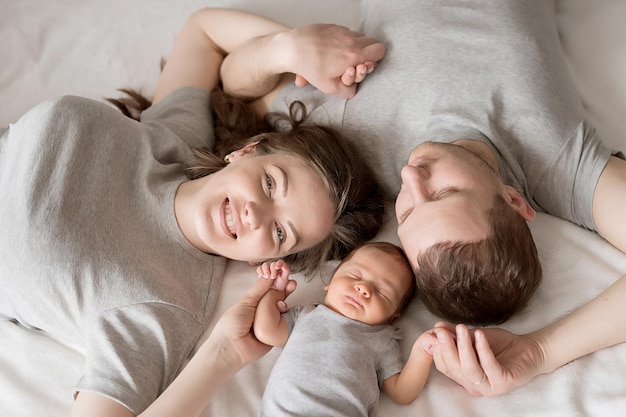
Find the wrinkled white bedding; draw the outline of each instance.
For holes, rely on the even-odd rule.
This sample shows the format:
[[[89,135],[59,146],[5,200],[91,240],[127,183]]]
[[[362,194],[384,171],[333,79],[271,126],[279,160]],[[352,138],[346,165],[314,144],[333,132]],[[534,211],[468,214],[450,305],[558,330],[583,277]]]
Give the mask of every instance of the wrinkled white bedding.
[[[259,13],[293,25],[317,21],[340,23],[357,28],[359,0],[318,0],[311,2],[292,0],[132,0],[85,1],[81,0],[0,0],[0,127],[4,127],[40,101],[59,95],[72,94],[95,98],[117,96],[116,88],[131,86],[150,94],[156,84],[159,59],[168,53],[178,30],[191,12],[205,6],[235,7]],[[474,398],[434,370],[422,395],[411,405],[399,406],[382,396],[378,416],[619,416],[626,410],[626,344],[595,353],[535,380],[510,394],[494,398]],[[566,56],[589,116],[608,145],[626,152],[626,25],[626,3],[621,0],[557,0],[557,19]],[[543,260],[545,279],[532,308],[508,322],[506,327],[518,332],[529,331],[553,321],[597,294],[626,271],[626,257],[594,234],[547,215],[540,214],[531,226]],[[0,324],[0,416],[66,416],[71,408],[73,383],[81,372],[82,355],[75,347],[62,345],[43,334],[22,328],[4,319]],[[205,417],[228,416],[255,416],[266,379],[278,352],[274,350],[260,361],[241,371],[219,394],[204,413]],[[254,269],[244,263],[230,262],[218,307],[222,312],[246,289],[255,277]],[[403,347],[406,354],[416,335],[433,325],[436,319],[416,300],[400,323],[405,335]],[[317,280],[307,284],[303,281],[290,302],[294,304],[320,299],[321,286]],[[381,237],[395,241],[394,224],[389,223]]]

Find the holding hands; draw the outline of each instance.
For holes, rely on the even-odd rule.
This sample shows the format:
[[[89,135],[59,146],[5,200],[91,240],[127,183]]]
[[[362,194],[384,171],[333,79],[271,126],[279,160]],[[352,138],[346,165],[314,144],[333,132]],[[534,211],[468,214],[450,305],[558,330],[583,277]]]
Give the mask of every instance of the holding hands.
[[[296,285],[296,281],[289,279],[290,269],[288,265],[282,260],[277,260],[279,261],[265,262],[257,267],[257,273],[259,278],[271,279],[273,281],[271,288],[280,291],[285,291],[289,294],[295,290]]]
[[[253,322],[258,304],[262,297],[272,288],[282,287],[286,297],[296,289],[295,281],[288,279],[289,268],[287,266],[287,273],[284,277],[281,270],[276,270],[274,274],[266,276],[259,274],[259,277],[253,286],[231,307],[222,315],[212,332],[210,338],[217,341],[224,347],[223,351],[235,356],[226,359],[234,362],[233,367],[238,369],[258,359],[270,350],[271,346],[266,345],[257,340],[251,331]]]
[[[289,38],[292,61],[290,65],[292,72],[296,74],[296,85],[303,86],[310,83],[324,93],[336,95],[345,98],[351,98],[356,92],[356,85],[364,80],[366,76],[374,70],[376,63],[384,57],[385,51],[383,44],[359,32],[353,31],[345,27],[331,24],[314,24],[294,29],[286,33]]]
[[[545,360],[545,355],[538,340],[533,339],[532,335],[517,335],[501,328],[491,328],[470,330],[464,325],[452,325],[438,322],[433,330],[437,338],[437,342],[433,347],[433,357],[438,370],[465,388],[473,396],[494,396],[509,392],[526,383],[541,373]]]
[[[272,280],[272,286],[269,288],[283,293],[283,299],[276,302],[276,306],[280,313],[285,313],[288,309],[288,307],[284,300],[290,294],[296,289],[297,281],[289,279],[290,269],[288,265],[282,260],[270,262],[265,262],[261,265],[257,267],[257,271],[258,277]]]

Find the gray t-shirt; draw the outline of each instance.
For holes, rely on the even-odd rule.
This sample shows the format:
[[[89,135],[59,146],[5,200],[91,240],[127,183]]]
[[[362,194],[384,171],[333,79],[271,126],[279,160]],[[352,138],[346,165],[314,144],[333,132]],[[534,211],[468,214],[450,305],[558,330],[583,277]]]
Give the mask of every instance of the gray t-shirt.
[[[385,58],[359,87],[356,95],[348,100],[325,96],[312,88],[285,87],[271,105],[273,111],[283,110],[292,100],[300,100],[307,104],[311,122],[330,124],[357,142],[368,155],[381,179],[391,193],[397,194],[401,185],[400,172],[414,146],[428,140],[450,142],[461,138],[478,139],[490,145],[498,157],[503,180],[521,192],[535,208],[593,229],[592,198],[597,181],[611,153],[600,142],[595,131],[585,122],[582,104],[570,77],[561,49],[555,19],[555,2],[548,0],[504,0],[492,1],[436,0],[395,1],[363,0],[361,31],[382,41],[388,49]]]
[[[185,180],[183,167],[193,159],[190,146],[210,146],[214,138],[208,92],[197,89],[182,89],[173,93],[143,114],[141,123],[125,117],[109,105],[87,99],[69,96],[46,102],[34,108],[9,127],[0,140],[0,316],[18,321],[25,326],[43,330],[52,337],[81,351],[85,356],[84,372],[75,390],[97,392],[120,402],[137,414],[147,407],[173,379],[205,327],[218,296],[225,263],[223,258],[202,253],[189,243],[178,228],[174,213],[174,195],[179,184]]]
[[[398,341],[400,332],[389,325],[368,325],[345,317],[322,305],[292,307],[283,317],[287,320],[290,331],[289,339],[271,372],[262,400],[260,416],[265,417],[294,416],[346,417],[373,416],[378,402],[382,381],[402,371],[403,363]]]

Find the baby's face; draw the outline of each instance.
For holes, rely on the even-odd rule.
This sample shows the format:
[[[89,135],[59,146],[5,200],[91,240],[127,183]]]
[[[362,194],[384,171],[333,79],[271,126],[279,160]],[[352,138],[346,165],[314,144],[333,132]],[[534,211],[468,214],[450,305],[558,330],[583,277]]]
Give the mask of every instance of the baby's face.
[[[360,249],[347,261],[340,265],[333,276],[330,284],[325,288],[327,292],[325,300],[326,306],[339,313],[354,320],[373,325],[389,323],[399,316],[398,309],[403,300],[405,295],[411,287],[414,276],[401,261],[386,253],[376,248],[366,246]]]

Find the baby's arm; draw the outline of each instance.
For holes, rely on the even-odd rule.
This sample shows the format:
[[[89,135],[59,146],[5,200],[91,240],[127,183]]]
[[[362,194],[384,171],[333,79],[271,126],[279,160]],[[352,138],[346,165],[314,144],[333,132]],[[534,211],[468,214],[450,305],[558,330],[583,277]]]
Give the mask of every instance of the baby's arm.
[[[383,383],[382,390],[395,402],[401,404],[408,404],[415,400],[421,392],[427,380],[433,359],[431,352],[432,345],[437,341],[433,331],[429,330],[421,334],[413,345],[410,355],[406,363],[401,372],[386,379]]]
[[[255,315],[253,326],[254,334],[257,339],[263,343],[273,346],[282,346],[286,343],[288,336],[288,327],[286,322],[282,317],[279,309],[277,303],[284,302],[285,296],[285,290],[290,282],[296,282],[289,280],[290,269],[284,261],[281,260],[270,263],[265,262],[257,268],[258,277],[265,276],[275,278],[274,283],[271,288],[263,297],[259,302]]]

